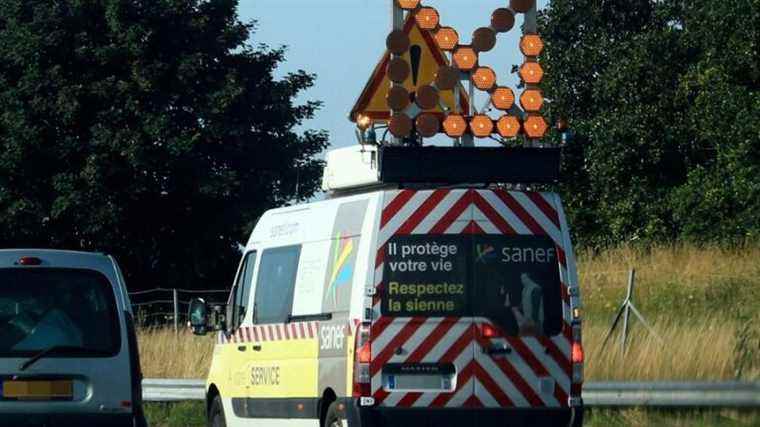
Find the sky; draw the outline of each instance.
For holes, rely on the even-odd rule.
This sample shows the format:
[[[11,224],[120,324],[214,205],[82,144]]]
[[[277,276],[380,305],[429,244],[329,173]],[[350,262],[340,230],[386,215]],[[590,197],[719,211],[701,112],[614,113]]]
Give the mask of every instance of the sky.
[[[274,47],[287,46],[286,60],[277,71],[278,76],[301,69],[317,75],[314,87],[300,95],[298,101],[320,100],[325,104],[313,119],[304,123],[301,129],[324,129],[329,131],[331,148],[343,147],[355,144],[354,124],[348,120],[348,115],[379,60],[385,51],[385,39],[391,28],[391,0],[239,0],[239,18],[245,22],[257,20],[257,29],[250,42],[255,45],[261,43]],[[507,0],[428,0],[422,2],[439,10],[442,25],[454,27],[458,32],[462,43],[469,43],[473,30],[490,24],[492,10],[506,6]],[[497,73],[498,81],[515,89],[517,77],[509,73],[513,65],[522,63],[522,56],[518,47],[522,18],[520,14],[513,31],[499,35],[497,45],[492,51],[481,55],[480,64],[491,66]],[[476,106],[482,106],[486,99],[482,93],[476,96]],[[538,0],[539,9],[545,7],[549,0]]]

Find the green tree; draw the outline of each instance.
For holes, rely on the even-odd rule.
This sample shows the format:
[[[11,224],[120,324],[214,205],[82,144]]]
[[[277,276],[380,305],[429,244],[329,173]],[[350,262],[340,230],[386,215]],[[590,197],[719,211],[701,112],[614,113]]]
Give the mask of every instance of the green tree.
[[[272,75],[285,54],[284,50],[249,45],[255,24],[239,22],[236,0],[168,0],[146,1],[99,0],[0,0],[0,247],[49,247],[106,251],[119,257],[133,287],[227,285],[238,261],[237,243],[244,242],[256,218],[266,209],[313,196],[323,164],[314,157],[326,147],[326,133],[317,131],[295,132],[295,128],[315,114],[319,102],[296,103],[295,96],[313,84],[314,76],[302,71],[277,79]]]
[[[730,2],[663,0],[553,0],[540,19],[548,50],[542,59],[547,70],[546,95],[551,100],[550,115],[568,117],[576,137],[566,149],[564,168],[566,179],[562,189],[579,238],[587,243],[608,244],[632,239],[653,240],[691,239],[729,242],[757,235],[760,230],[760,183],[758,167],[760,163],[760,0],[741,0]]]

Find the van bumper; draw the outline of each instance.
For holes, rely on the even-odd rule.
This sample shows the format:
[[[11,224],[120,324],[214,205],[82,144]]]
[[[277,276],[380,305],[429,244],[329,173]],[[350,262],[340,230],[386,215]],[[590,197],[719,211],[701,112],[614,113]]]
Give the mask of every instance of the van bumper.
[[[2,414],[0,417],[0,427],[30,427],[34,426],[55,427],[89,426],[104,427],[133,427],[135,424],[135,415],[131,414],[22,414]],[[140,425],[139,421],[136,425]]]
[[[349,427],[443,427],[447,426],[510,427],[546,426],[557,427],[579,427],[583,425],[584,406],[569,408],[532,408],[520,409],[482,408],[476,409],[444,408],[440,409],[388,408],[377,407],[373,408],[361,407],[354,400],[353,405],[347,405],[348,410],[346,415]]]

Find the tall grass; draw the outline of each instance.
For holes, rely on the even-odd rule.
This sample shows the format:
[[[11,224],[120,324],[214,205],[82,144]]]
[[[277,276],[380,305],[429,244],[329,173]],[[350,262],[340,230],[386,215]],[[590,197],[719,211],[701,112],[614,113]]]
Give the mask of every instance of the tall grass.
[[[143,375],[147,378],[189,378],[193,379],[206,378],[213,353],[214,337],[210,336],[198,337],[186,330],[177,333],[171,328],[151,328],[138,331],[138,342]]]
[[[577,254],[581,276],[586,279],[601,274],[617,271],[625,272],[628,268],[634,267],[645,273],[650,279],[658,281],[676,280],[688,287],[701,286],[711,283],[712,279],[718,276],[740,278],[757,281],[760,270],[760,245],[742,245],[732,248],[717,246],[699,246],[688,244],[675,244],[671,245],[646,246],[627,245],[609,249],[599,252],[581,248]]]
[[[742,351],[738,349],[741,327],[737,322],[716,318],[686,322],[682,319],[661,319],[653,321],[653,326],[662,340],[658,340],[639,325],[633,326],[625,355],[621,353],[618,334],[614,336],[605,347],[601,347],[609,326],[605,324],[589,322],[584,327],[584,343],[587,363],[586,374],[589,380],[719,380],[736,379],[743,353],[747,355],[740,379],[760,379],[760,350],[748,348]],[[186,331],[175,335],[173,329],[142,330],[139,334],[141,357],[144,375],[151,378],[206,378],[213,351],[213,338],[195,336]]]
[[[578,251],[579,273],[586,320],[584,327],[584,341],[587,357],[587,377],[592,380],[614,379],[619,380],[709,379],[760,379],[760,263],[760,246],[747,245],[729,249],[715,246],[673,245],[652,247],[623,246],[597,253],[587,250]],[[663,341],[658,340],[635,321],[626,354],[622,356],[618,332],[605,348],[602,343],[625,296],[629,269],[636,269],[634,303],[651,324]]]
[[[691,245],[673,245],[652,247],[625,246],[596,253],[589,250],[582,250],[577,254],[582,296],[588,315],[606,318],[614,314],[625,295],[629,269],[636,269],[635,304],[649,316],[724,317],[750,316],[760,312],[760,245],[749,245],[728,249],[714,246],[702,247]]]
[[[588,380],[685,380],[760,379],[760,256],[760,246],[749,246],[732,249],[681,245],[649,248],[623,247],[597,253],[582,250],[578,253],[580,278],[586,320],[584,324],[584,342],[587,363],[586,370]],[[152,329],[139,332],[143,369],[147,377],[202,378],[206,376],[213,350],[214,337],[197,337],[185,332],[176,335],[172,330]],[[627,271],[630,267],[637,269],[635,303],[662,339],[658,340],[634,321],[626,355],[621,354],[617,334],[603,349],[602,344],[613,317],[626,292]]]
[[[688,319],[663,318],[654,321],[653,326],[661,341],[639,325],[632,330],[625,353],[622,352],[618,335],[609,341],[606,347],[602,346],[609,325],[589,322],[584,328],[584,343],[586,355],[586,372],[588,380],[713,380],[760,379],[760,355],[757,350],[739,348],[741,325],[736,322],[720,318]],[[743,363],[742,354],[751,356],[749,363]]]
[[[747,427],[760,425],[760,414],[756,411],[719,410],[663,410],[639,408],[627,409],[603,409],[587,407],[584,420],[584,426],[591,427],[718,427]]]

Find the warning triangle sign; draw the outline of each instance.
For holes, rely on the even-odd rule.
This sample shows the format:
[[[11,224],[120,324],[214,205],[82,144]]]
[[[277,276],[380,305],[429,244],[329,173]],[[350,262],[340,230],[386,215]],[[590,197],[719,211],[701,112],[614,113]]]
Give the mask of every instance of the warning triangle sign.
[[[416,21],[414,14],[410,13],[404,25],[403,29],[410,39],[410,49],[402,56],[411,66],[411,73],[403,84],[409,93],[415,93],[418,88],[433,83],[438,69],[444,65],[449,65],[449,61],[445,54],[438,45],[430,31],[421,29]],[[386,100],[391,83],[387,75],[387,69],[390,58],[390,52],[386,51],[376,67],[350,114],[350,120],[354,123],[359,115],[367,116],[376,122],[390,121],[391,112]],[[440,101],[452,111],[455,100],[454,90],[440,91]],[[469,100],[465,89],[460,85],[458,89],[460,93],[460,112],[469,112]],[[444,114],[440,106],[424,112]]]

